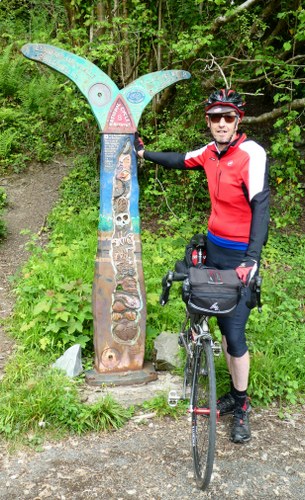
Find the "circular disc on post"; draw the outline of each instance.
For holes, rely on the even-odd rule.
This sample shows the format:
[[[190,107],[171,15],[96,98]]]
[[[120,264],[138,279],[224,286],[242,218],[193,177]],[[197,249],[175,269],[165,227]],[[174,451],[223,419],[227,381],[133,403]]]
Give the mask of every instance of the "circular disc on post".
[[[88,92],[88,98],[90,102],[96,106],[103,106],[110,102],[111,98],[111,90],[107,85],[100,83],[98,83],[91,86]]]

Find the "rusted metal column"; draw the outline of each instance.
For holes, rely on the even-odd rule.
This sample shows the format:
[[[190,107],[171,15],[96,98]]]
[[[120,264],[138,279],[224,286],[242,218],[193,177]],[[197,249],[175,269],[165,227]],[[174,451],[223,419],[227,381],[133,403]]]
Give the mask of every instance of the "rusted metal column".
[[[98,236],[98,248],[95,267],[95,275],[93,289],[95,368],[98,373],[117,372],[125,372],[131,370],[142,370],[145,344],[146,310],[145,291],[141,252],[140,229],[140,222],[138,210],[138,204],[139,192],[137,178],[137,164],[133,146],[134,134],[110,134],[102,134],[101,181],[101,211]]]
[[[95,116],[101,132],[100,201],[100,210],[98,234],[98,242],[93,289],[94,334],[95,362],[94,370],[87,373],[87,382],[96,385],[107,383],[114,384],[140,383],[157,377],[143,366],[144,360],[146,325],[146,306],[140,234],[140,222],[138,206],[139,194],[137,175],[137,160],[134,148],[134,135],[143,110],[155,94],[177,81],[190,78],[189,72],[176,70],[160,71],[142,76],[120,91],[116,85],[106,74],[88,60],[53,46],[42,44],[28,44],[22,47],[22,53],[29,58],[45,64],[64,74],[76,84],[88,101]]]

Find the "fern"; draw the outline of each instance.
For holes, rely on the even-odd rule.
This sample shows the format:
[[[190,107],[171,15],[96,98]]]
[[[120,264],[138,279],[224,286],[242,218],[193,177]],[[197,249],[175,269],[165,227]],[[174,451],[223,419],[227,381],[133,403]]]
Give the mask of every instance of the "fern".
[[[0,59],[0,93],[4,97],[11,97],[16,95],[23,84],[23,79],[24,65],[20,63],[22,62],[21,56],[16,55],[12,56],[12,47],[10,46],[5,49],[1,58]]]
[[[6,129],[2,132],[0,132],[0,159],[6,159],[10,152],[12,148],[14,141],[15,137],[17,133],[13,128],[10,128]]]

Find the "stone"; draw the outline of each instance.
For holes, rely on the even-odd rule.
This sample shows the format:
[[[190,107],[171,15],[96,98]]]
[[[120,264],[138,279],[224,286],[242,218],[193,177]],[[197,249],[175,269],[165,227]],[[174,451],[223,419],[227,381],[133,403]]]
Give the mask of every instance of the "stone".
[[[156,370],[171,370],[177,367],[181,364],[179,358],[179,351],[178,338],[177,334],[169,332],[163,332],[155,339],[154,344],[155,351],[154,356],[154,361]]]
[[[75,377],[79,375],[83,370],[81,358],[81,346],[78,344],[73,345],[73,346],[66,350],[64,354],[59,358],[56,361],[52,366],[59,369],[65,371],[66,375],[70,377]]]

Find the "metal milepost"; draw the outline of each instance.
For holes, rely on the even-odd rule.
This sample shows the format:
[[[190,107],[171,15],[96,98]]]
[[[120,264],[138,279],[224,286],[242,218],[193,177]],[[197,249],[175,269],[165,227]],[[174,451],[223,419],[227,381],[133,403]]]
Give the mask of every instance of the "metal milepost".
[[[95,365],[93,370],[87,372],[86,380],[91,385],[110,384],[127,384],[144,382],[157,378],[153,371],[144,367],[144,360],[146,325],[146,302],[141,250],[140,221],[138,205],[139,191],[137,176],[137,159],[134,149],[134,134],[143,111],[154,95],[177,81],[190,78],[190,74],[185,71],[175,70],[159,71],[142,76],[120,91],[116,85],[106,74],[88,60],[54,46],[43,44],[27,44],[20,49],[25,57],[47,65],[65,75],[74,82],[88,101],[99,126],[101,134],[100,197],[100,207],[97,250],[93,288],[93,300]]]

